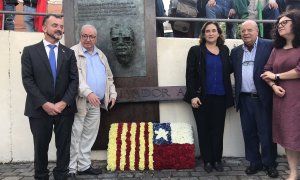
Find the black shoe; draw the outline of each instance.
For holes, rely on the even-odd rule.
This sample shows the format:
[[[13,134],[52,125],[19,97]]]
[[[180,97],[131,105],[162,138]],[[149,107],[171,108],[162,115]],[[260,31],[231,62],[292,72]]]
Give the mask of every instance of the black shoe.
[[[261,165],[251,165],[247,167],[245,171],[246,174],[249,175],[255,174],[262,170],[263,168],[263,166]]]
[[[102,174],[102,170],[101,169],[97,169],[90,166],[87,170],[83,171],[78,171],[78,175],[97,175]]]
[[[213,168],[212,164],[209,162],[205,163],[204,164],[204,170],[208,173],[212,172]]]
[[[273,178],[277,178],[279,175],[278,171],[277,171],[276,167],[272,166],[268,166],[270,167],[265,167],[266,174],[270,177]]]
[[[216,171],[221,172],[225,171],[224,170],[222,162],[218,161],[216,162],[214,162],[213,167]]]
[[[74,173],[68,173],[67,178],[67,180],[78,180],[76,178],[76,174]]]

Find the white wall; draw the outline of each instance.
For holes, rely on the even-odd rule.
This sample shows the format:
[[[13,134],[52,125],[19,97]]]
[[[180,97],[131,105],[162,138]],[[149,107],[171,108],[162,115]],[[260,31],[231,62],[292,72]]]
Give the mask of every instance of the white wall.
[[[24,46],[30,45],[41,41],[43,34],[40,33],[0,31],[0,52],[1,56],[0,77],[0,116],[1,121],[0,132],[0,162],[33,161],[33,141],[29,126],[28,118],[23,115],[26,95],[21,80],[21,54]],[[158,56],[158,68],[159,86],[185,86],[185,68],[187,51],[193,45],[198,43],[197,39],[157,38]],[[227,112],[224,139],[224,156],[244,156],[244,148],[240,125],[239,116],[232,107]],[[164,102],[160,103],[160,118],[162,122],[188,122],[193,126],[195,139],[197,143],[196,129],[195,122],[189,105],[181,101],[175,101],[173,102]],[[92,151],[92,159],[106,159],[106,151]],[[49,160],[55,160],[55,147],[52,139],[49,152]],[[233,42],[225,42],[232,48]],[[197,155],[199,155],[199,149],[197,146]],[[241,43],[238,41],[232,41],[235,43]],[[284,153],[281,149],[280,154]]]

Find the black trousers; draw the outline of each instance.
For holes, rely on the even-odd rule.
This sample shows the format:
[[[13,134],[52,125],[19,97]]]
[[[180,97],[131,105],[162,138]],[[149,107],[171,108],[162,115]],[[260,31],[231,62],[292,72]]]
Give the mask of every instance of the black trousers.
[[[223,150],[223,139],[225,119],[226,113],[226,109],[225,96],[207,95],[205,98],[201,99],[202,105],[198,108],[192,108],[195,119],[197,127],[200,150],[201,156],[205,163],[208,162],[214,162],[221,161]]]
[[[74,119],[74,114],[67,116],[50,116],[46,118],[34,118],[30,117],[29,119],[31,131],[33,135],[34,147],[34,157],[35,179],[44,180],[49,180],[49,171],[47,167],[48,165],[48,154],[49,144],[51,140],[53,129],[55,134],[55,143],[57,151],[56,154],[57,161],[56,162],[56,166],[53,170],[53,175],[55,180],[62,180],[67,179],[68,169],[70,158],[70,154],[71,132]]]

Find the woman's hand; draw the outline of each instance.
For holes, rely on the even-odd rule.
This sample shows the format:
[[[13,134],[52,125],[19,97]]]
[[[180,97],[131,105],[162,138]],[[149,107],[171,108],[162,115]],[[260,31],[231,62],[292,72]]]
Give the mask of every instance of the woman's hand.
[[[273,73],[269,71],[265,71],[263,74],[262,73],[260,77],[264,80],[266,81],[267,80],[275,80],[276,79],[276,75]]]
[[[201,102],[199,98],[198,97],[194,97],[196,98],[191,99],[191,104],[193,108],[199,108],[202,103]]]
[[[275,94],[279,97],[283,97],[285,95],[285,91],[282,87],[277,85],[273,85],[272,88]]]

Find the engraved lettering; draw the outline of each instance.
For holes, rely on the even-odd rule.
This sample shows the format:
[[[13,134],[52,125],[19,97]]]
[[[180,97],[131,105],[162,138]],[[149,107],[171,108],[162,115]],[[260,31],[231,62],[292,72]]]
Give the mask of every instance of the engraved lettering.
[[[184,92],[186,91],[182,90],[182,88],[180,88],[177,94],[177,96],[184,96]]]
[[[141,97],[147,97],[151,96],[151,93],[149,89],[142,89],[141,92]]]
[[[153,89],[152,91],[152,95],[155,97],[160,97],[162,94],[160,89]]]
[[[79,21],[96,20],[103,20],[107,18],[107,17],[118,16],[137,16],[138,12],[137,6],[132,2],[107,2],[95,3],[91,2],[89,3],[78,3],[78,17]]]
[[[162,89],[162,97],[168,96],[169,98],[170,96],[168,93],[168,89]]]

